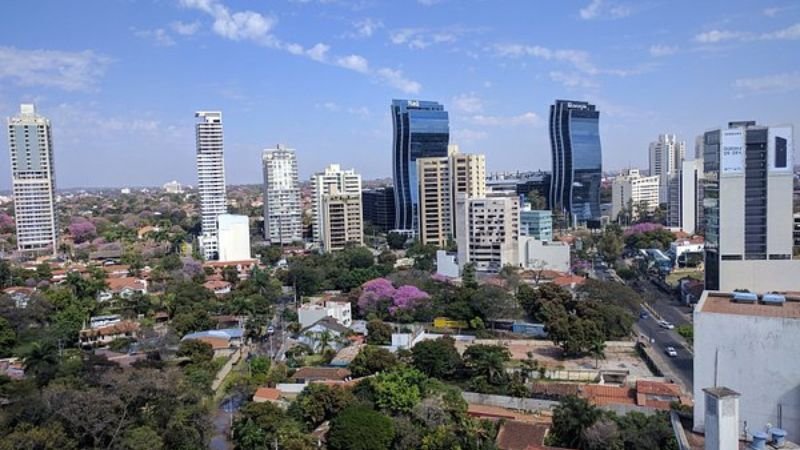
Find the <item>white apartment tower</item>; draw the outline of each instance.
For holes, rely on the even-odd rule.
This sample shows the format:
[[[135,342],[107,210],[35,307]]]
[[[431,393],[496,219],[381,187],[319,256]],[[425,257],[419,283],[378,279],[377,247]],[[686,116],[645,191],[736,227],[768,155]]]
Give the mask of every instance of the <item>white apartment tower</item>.
[[[359,209],[361,201],[361,176],[352,169],[346,170],[342,170],[339,164],[331,164],[321,172],[317,173],[312,176],[312,222],[313,242],[324,249],[326,224],[325,210],[322,206],[326,196],[333,195],[341,196],[350,194],[358,197]]]
[[[197,111],[194,116],[198,119],[196,126],[196,137],[198,188],[200,199],[201,228],[200,245],[202,254],[206,260],[215,260],[218,256],[218,216],[227,213],[224,167],[222,112],[217,111]]]
[[[673,228],[678,228],[689,234],[695,234],[702,225],[702,196],[703,160],[683,160],[680,170],[670,176],[669,185],[669,195],[667,225]]]
[[[670,176],[680,170],[682,160],[685,158],[685,153],[686,145],[685,141],[678,141],[675,134],[661,134],[656,141],[650,143],[649,150],[649,176],[659,176],[661,184],[660,186],[659,203],[666,203],[668,200],[668,189],[667,184]]]
[[[612,218],[616,219],[621,212],[630,206],[631,210],[632,218],[638,217],[641,209],[651,212],[659,205],[660,178],[658,175],[645,177],[641,176],[638,169],[629,169],[626,173],[616,177],[613,181],[612,186]]]
[[[455,223],[459,265],[462,269],[466,263],[473,263],[477,271],[488,272],[497,272],[507,265],[519,266],[519,224],[520,210],[519,197],[502,195],[477,198],[469,198],[462,193],[455,197]]]
[[[419,203],[417,231],[423,244],[433,244],[443,248],[449,240],[456,236],[454,199],[461,193],[468,198],[484,197],[486,193],[486,183],[485,156],[481,154],[461,154],[457,145],[448,145],[448,156],[444,157],[418,158],[417,163],[417,171]]]
[[[228,262],[251,260],[250,247],[249,217],[245,215],[222,214],[218,216],[218,257],[219,261]]]
[[[55,184],[54,157],[52,145],[51,129],[49,120],[36,114],[34,104],[21,104],[19,115],[8,119],[9,145],[12,176],[12,184],[17,232],[17,245],[19,251],[38,251],[50,249],[55,255],[57,251],[57,232],[55,206]]]
[[[302,241],[302,212],[299,187],[297,162],[295,150],[278,145],[273,149],[267,149],[263,151],[262,159],[264,183],[263,190],[264,226],[265,239],[272,244],[290,244],[297,241]]]

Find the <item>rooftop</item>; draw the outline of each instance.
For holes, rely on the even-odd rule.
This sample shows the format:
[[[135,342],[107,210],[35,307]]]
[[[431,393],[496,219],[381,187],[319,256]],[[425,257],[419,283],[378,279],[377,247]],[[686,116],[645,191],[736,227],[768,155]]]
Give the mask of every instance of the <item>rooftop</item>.
[[[698,311],[705,313],[711,313],[782,318],[796,319],[800,319],[800,295],[797,293],[786,293],[786,301],[782,304],[764,304],[760,302],[749,303],[733,301],[732,293],[728,293],[713,291],[705,291],[698,306]]]
[[[350,377],[351,373],[348,369],[333,367],[301,367],[289,378],[292,380],[298,380],[302,379],[307,380],[316,379],[339,380],[344,380],[349,377]]]

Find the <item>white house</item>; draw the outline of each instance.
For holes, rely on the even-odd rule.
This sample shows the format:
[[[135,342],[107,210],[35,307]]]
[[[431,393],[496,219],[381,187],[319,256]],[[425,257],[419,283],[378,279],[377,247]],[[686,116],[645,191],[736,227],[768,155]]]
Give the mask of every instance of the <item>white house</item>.
[[[558,241],[543,241],[527,236],[521,236],[519,240],[519,250],[520,266],[525,269],[547,269],[566,273],[570,271],[571,266],[570,261],[570,247],[567,243]]]
[[[147,280],[131,277],[121,277],[117,278],[108,278],[106,281],[108,288],[98,294],[98,300],[102,302],[110,300],[116,296],[123,298],[129,298],[135,293],[147,294],[147,289],[148,285]]]
[[[352,313],[350,303],[345,301],[330,300],[326,300],[322,303],[314,302],[302,305],[298,309],[298,320],[302,328],[308,327],[320,320],[326,317],[330,317],[336,320],[340,324],[345,327],[350,327],[352,324]]]

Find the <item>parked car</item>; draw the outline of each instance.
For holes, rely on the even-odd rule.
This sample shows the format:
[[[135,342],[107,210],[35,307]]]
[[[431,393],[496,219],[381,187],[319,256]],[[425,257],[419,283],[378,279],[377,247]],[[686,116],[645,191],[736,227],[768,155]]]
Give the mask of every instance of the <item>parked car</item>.
[[[274,334],[275,331],[273,326],[269,326],[267,330],[267,334]]]
[[[641,319],[645,319],[645,320],[650,318],[650,315],[645,311],[641,311],[639,317]]]
[[[665,348],[665,353],[670,357],[677,357],[677,352],[675,348],[671,346]]]
[[[674,329],[674,325],[667,321],[663,320],[662,320],[658,322],[658,325],[666,329]]]

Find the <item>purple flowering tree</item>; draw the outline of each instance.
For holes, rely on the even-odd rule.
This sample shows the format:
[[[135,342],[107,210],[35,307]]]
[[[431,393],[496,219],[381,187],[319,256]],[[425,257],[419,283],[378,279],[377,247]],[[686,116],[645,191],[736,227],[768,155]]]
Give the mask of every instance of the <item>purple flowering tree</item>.
[[[68,229],[70,235],[72,235],[76,243],[84,242],[92,239],[96,236],[97,232],[95,225],[86,219],[81,217],[76,217],[72,219]]]
[[[13,232],[15,227],[14,220],[11,216],[3,212],[0,212],[0,233],[9,233]]]
[[[412,311],[430,298],[429,294],[411,285],[404,285],[396,289],[390,281],[384,278],[379,278],[368,281],[362,285],[362,292],[358,300],[358,306],[363,316],[373,313],[381,317],[388,315],[394,316],[399,313],[403,313]]]
[[[635,224],[627,228],[624,232],[625,237],[633,235],[642,234],[659,230],[664,227],[660,224],[648,222],[641,223]]]
[[[392,305],[389,309],[390,313],[393,315],[400,311],[405,311],[412,310],[422,302],[427,300],[430,298],[429,294],[421,290],[414,286],[408,285],[404,285],[396,290],[392,300]]]

